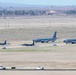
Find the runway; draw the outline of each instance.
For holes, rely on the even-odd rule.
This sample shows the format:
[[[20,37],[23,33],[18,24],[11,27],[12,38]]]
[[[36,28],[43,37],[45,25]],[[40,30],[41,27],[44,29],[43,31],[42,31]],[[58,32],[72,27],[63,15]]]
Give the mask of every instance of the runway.
[[[76,69],[47,69],[41,70],[29,69],[7,69],[3,70],[0,70],[1,71],[76,71]]]

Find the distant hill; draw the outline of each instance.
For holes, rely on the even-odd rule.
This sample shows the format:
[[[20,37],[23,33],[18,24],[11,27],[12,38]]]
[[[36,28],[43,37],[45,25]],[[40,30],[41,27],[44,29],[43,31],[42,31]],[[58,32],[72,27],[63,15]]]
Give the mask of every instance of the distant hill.
[[[0,3],[0,7],[46,7],[46,5],[29,5],[25,4],[13,3]]]
[[[0,3],[0,7],[22,7],[26,6],[26,4],[22,4],[12,3]]]
[[[24,8],[22,7],[31,8],[37,8],[44,9],[48,9],[61,10],[69,10],[76,9],[76,6],[60,6],[48,5],[29,5],[25,4],[13,3],[0,3],[0,7],[3,8],[11,7],[16,8],[14,7],[19,8],[19,7],[22,8],[20,7]]]

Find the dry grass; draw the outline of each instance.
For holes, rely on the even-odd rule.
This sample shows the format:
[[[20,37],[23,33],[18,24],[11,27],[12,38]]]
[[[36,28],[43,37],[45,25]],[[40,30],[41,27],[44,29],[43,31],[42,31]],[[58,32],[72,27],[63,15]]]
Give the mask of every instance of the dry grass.
[[[76,37],[75,33],[76,31],[76,18],[73,16],[66,16],[68,17],[64,16],[65,17],[61,16],[51,16],[47,17],[49,16],[45,17],[45,16],[43,17],[31,17],[19,18],[15,18],[11,19],[13,18],[9,19],[11,18],[4,19],[0,19],[0,28],[2,29],[2,28],[6,30],[4,30],[0,30],[0,38],[1,36],[0,40],[5,40],[3,39],[12,40],[20,40],[18,41],[25,40],[31,40],[36,38],[45,37],[51,37],[53,35],[54,31],[57,31],[58,33],[58,38],[69,38]]]
[[[67,45],[62,43],[63,39],[70,38],[75,38],[76,36],[76,17],[74,16],[54,16],[44,17],[46,16],[40,17],[40,16],[38,17],[30,17],[9,19],[10,18],[4,19],[0,19],[0,40],[2,40],[7,39],[9,43],[10,42],[14,44],[11,45],[17,44],[15,45],[20,45],[20,43],[23,43],[19,41],[25,41],[23,42],[30,41],[31,41],[36,38],[43,37],[52,37],[52,36],[55,30],[56,31],[58,32],[57,38],[58,37],[57,41],[55,43],[58,45],[54,47],[52,43],[46,44],[42,44],[40,43],[35,45],[37,46],[33,47],[29,47],[15,48],[9,48],[9,46],[8,45],[6,50],[0,49],[0,64],[5,66],[9,66],[24,67],[33,68],[37,66],[44,66],[46,68],[76,68],[76,45],[70,45],[72,44]],[[48,72],[48,75],[52,74]],[[19,73],[17,72],[16,72],[16,75]],[[8,72],[6,73],[9,75],[11,74],[9,74],[8,73]],[[40,74],[44,74],[42,73],[40,72]],[[56,74],[51,73],[54,75]],[[22,72],[21,74],[23,74]],[[58,74],[60,74],[59,72]],[[29,73],[28,75],[30,75]],[[47,75],[46,73],[45,75]]]

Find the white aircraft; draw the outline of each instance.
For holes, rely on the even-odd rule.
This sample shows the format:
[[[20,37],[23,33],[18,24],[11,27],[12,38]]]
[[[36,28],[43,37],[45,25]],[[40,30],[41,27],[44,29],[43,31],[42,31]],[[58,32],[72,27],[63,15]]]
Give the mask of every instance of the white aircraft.
[[[44,68],[39,66],[37,67],[33,68],[36,70],[44,70]]]

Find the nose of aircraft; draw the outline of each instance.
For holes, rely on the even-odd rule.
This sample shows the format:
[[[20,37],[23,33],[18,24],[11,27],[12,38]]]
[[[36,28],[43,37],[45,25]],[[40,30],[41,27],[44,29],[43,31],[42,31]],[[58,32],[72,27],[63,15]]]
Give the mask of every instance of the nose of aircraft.
[[[65,41],[66,40],[62,41],[65,42]]]

